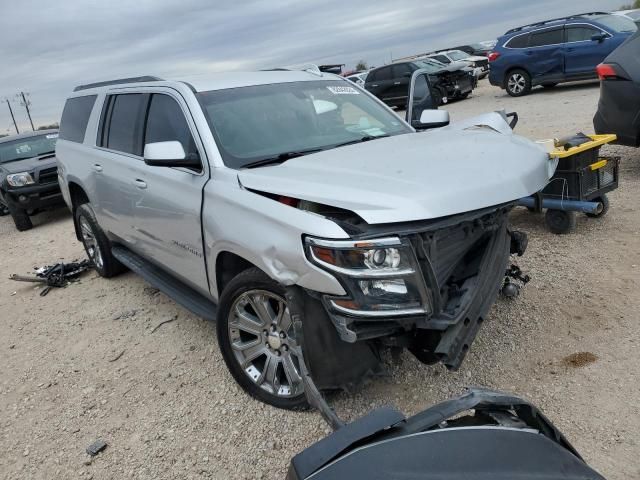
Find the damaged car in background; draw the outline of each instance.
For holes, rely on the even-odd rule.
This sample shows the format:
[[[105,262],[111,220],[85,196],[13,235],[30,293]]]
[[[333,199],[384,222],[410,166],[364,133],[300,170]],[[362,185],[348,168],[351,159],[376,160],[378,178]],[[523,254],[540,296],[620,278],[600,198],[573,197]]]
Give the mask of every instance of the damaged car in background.
[[[552,172],[548,155],[529,140],[515,135],[498,112],[448,127],[447,112],[418,108],[433,103],[426,73],[413,72],[410,93],[417,106],[407,123],[371,94],[342,78],[310,68],[305,70],[218,74],[188,82],[143,77],[78,86],[65,105],[57,151],[63,195],[74,215],[76,233],[101,276],[111,277],[128,267],[196,314],[216,320],[217,338],[224,359],[233,377],[251,396],[279,408],[298,409],[308,406],[302,372],[307,371],[319,389],[349,389],[382,370],[381,351],[406,348],[425,364],[441,362],[451,369],[459,368],[502,284],[510,253],[524,251],[524,237],[508,230],[508,214],[516,201],[545,187]]]

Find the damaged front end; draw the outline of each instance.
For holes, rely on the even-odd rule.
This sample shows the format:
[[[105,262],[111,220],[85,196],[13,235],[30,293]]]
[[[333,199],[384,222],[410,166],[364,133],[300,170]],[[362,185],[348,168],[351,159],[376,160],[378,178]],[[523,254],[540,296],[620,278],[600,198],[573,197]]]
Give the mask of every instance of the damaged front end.
[[[289,287],[289,303],[292,313],[302,319],[304,357],[311,374],[319,389],[350,388],[368,376],[380,372],[380,350],[384,348],[408,348],[422,363],[431,364],[440,361],[453,371],[460,366],[502,284],[510,253],[523,253],[527,237],[518,232],[512,233],[507,229],[507,217],[512,204],[491,208],[431,221],[389,225],[351,225],[352,240],[327,240],[309,237],[305,239],[306,253],[310,262],[334,275],[348,294],[344,296],[323,295],[297,287]]]

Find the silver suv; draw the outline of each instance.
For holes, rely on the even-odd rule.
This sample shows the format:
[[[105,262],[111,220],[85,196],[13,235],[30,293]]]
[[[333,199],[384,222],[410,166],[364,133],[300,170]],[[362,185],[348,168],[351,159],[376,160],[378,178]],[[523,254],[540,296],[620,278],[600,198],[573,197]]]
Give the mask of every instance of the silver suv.
[[[280,408],[298,409],[307,406],[302,375],[307,370],[320,389],[348,388],[381,371],[381,349],[406,348],[427,364],[440,361],[453,370],[460,365],[501,285],[510,252],[523,248],[507,227],[507,215],[516,200],[542,189],[550,176],[548,155],[527,139],[515,136],[498,114],[420,133],[369,93],[343,78],[314,71],[265,71],[222,74],[187,82],[146,77],[78,86],[65,104],[57,150],[61,191],[74,216],[76,233],[101,276],[111,277],[128,267],[196,314],[216,320],[218,343],[231,374],[250,395]],[[438,126],[427,117],[443,119],[441,111],[425,111],[412,126]]]

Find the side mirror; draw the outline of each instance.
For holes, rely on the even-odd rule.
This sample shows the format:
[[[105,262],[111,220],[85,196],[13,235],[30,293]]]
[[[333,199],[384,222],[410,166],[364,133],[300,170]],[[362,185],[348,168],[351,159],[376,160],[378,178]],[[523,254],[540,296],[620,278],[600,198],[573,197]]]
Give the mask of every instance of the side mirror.
[[[199,156],[192,154],[187,156],[181,143],[177,141],[165,141],[146,144],[144,148],[144,160],[147,165],[154,166],[170,167],[201,168],[201,162]]]
[[[434,128],[438,128],[446,126],[450,123],[450,119],[449,112],[444,110],[437,110],[432,109],[428,110],[423,110],[420,116],[419,120],[412,120],[412,126],[418,130]]]
[[[593,35],[592,34],[591,39],[592,41],[596,41],[600,43],[600,42],[604,41],[607,37],[607,35],[603,33],[598,33]]]

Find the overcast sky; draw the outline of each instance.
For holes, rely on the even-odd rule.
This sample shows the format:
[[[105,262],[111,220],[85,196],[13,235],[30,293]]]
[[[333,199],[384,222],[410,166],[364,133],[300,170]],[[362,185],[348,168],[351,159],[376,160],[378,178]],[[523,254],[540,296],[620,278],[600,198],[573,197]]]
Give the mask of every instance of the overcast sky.
[[[198,75],[213,71],[250,70],[308,62],[319,63],[343,63],[352,67],[360,58],[372,65],[380,65],[395,58],[463,43],[494,39],[512,27],[548,18],[587,11],[615,9],[625,2],[621,0],[387,0],[275,0],[265,1],[243,0],[121,0],[97,1],[5,0],[0,17],[0,100],[10,98],[21,131],[29,126],[26,114],[14,96],[21,91],[29,92],[35,127],[59,120],[66,95],[78,84],[120,77],[155,75],[166,78]],[[0,133],[15,133],[6,103],[0,103]]]

